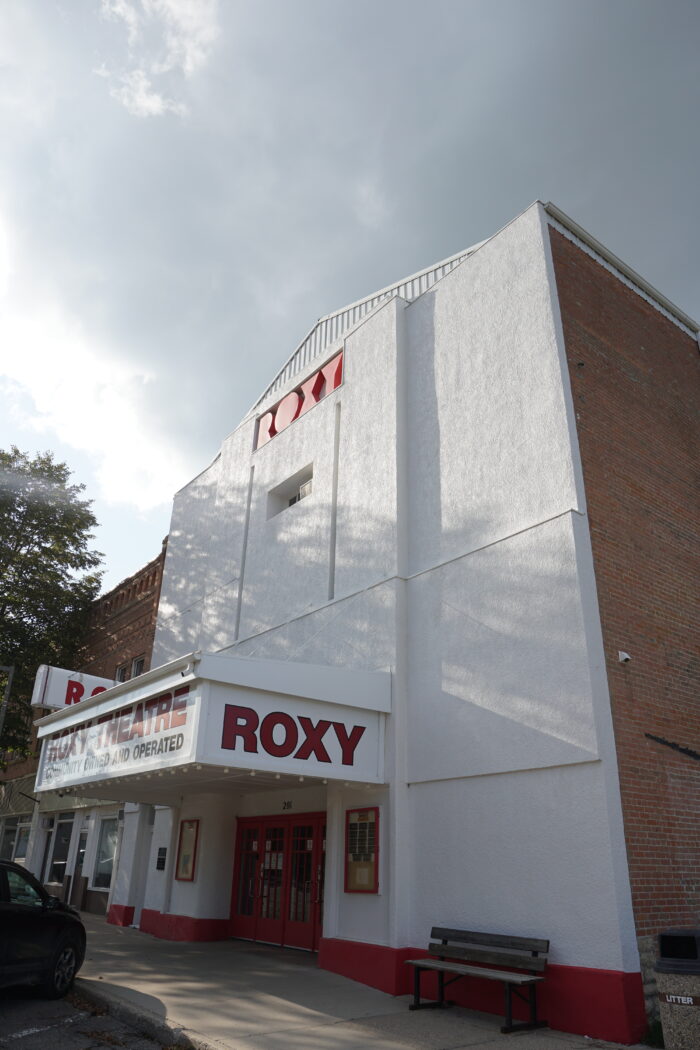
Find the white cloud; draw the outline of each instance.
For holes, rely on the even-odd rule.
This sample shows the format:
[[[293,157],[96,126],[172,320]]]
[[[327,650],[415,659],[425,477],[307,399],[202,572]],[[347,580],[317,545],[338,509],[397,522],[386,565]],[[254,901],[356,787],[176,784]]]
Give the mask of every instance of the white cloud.
[[[189,77],[206,64],[212,49],[219,35],[218,16],[218,0],[144,0],[144,7],[149,17],[162,20],[166,50],[166,58],[155,70],[162,73],[179,67]]]
[[[22,276],[12,272],[10,253],[6,249],[6,290],[12,285],[14,296],[0,294],[0,344],[3,348],[0,379],[5,415],[27,428],[88,454],[94,463],[101,496],[113,504],[125,504],[142,511],[169,503],[174,493],[194,470],[191,464],[160,436],[153,420],[158,376],[151,370],[125,362],[112,349],[96,344],[78,321],[55,303],[36,298],[30,308],[21,306],[31,298],[22,294]],[[7,230],[0,214],[0,231]],[[5,233],[5,249],[11,240]]]
[[[169,97],[173,91],[163,92],[153,81],[165,78],[170,86],[174,77],[189,78],[204,67],[220,34],[218,19],[218,0],[102,0],[101,10],[105,19],[122,23],[126,27],[128,48],[126,67],[119,71],[110,71],[104,63],[94,70],[97,75],[115,80],[117,85],[111,88],[110,94],[124,105],[130,113],[140,117],[158,116],[168,112],[183,116],[187,111],[186,104]]]
[[[127,0],[102,0],[101,7],[104,17],[111,20],[124,22],[127,29],[129,46],[133,47],[139,38],[143,16],[138,9],[138,5]]]
[[[157,116],[167,112],[171,112],[177,115],[184,115],[187,111],[187,107],[183,104],[167,98],[153,90],[151,82],[142,70],[134,70],[120,77],[121,86],[110,88],[110,95],[122,103],[129,112],[138,117]]]

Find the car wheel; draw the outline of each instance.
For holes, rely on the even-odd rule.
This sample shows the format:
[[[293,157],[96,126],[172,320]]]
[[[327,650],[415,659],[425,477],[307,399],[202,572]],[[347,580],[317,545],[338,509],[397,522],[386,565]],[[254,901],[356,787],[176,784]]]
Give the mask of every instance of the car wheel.
[[[64,996],[72,985],[78,966],[78,947],[77,942],[71,939],[61,941],[54,955],[51,966],[42,985],[42,991],[47,998],[56,999]]]

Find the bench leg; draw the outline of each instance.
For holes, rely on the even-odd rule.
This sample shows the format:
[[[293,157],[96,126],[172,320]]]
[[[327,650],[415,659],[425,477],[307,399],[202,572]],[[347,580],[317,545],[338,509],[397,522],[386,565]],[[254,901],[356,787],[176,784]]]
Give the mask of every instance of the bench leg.
[[[502,1032],[510,1032],[512,1029],[512,1002],[511,985],[507,983],[504,984],[505,1008],[505,1025],[501,1028]]]
[[[419,966],[414,967],[414,983],[413,1002],[409,1004],[409,1010],[428,1009],[441,1008],[447,1005],[444,1000],[444,990],[445,986],[444,977],[444,972],[438,971],[437,975],[438,979],[438,1000],[424,1003],[421,1002],[421,976],[424,971]]]
[[[418,967],[414,967],[414,998],[413,1003],[410,1008],[415,1010],[420,1008],[420,987],[422,970]]]
[[[528,1000],[530,1019],[526,1022],[514,1022],[512,1018],[512,987],[507,982],[504,986],[505,1004],[505,1025],[501,1027],[501,1032],[504,1033],[548,1027],[548,1021],[539,1021],[537,1017],[536,984],[530,984],[528,988]],[[522,995],[516,992],[519,998],[524,1000]]]

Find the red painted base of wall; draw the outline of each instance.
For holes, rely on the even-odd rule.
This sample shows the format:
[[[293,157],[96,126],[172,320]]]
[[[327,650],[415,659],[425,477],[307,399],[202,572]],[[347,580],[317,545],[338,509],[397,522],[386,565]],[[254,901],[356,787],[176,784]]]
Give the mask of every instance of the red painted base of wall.
[[[410,969],[404,965],[404,960],[425,956],[427,952],[417,951],[409,948],[397,949],[379,945],[336,939],[322,938],[319,945],[318,958],[319,967],[371,986],[392,995],[404,995],[409,991]]]
[[[134,906],[116,905],[113,904],[110,908],[107,917],[107,922],[119,926],[129,926],[133,923],[134,915]]]
[[[547,968],[545,981],[538,987],[538,1015],[547,1020],[552,1029],[628,1044],[638,1042],[647,1027],[641,974],[568,966],[552,965]],[[383,946],[336,939],[321,939],[318,966],[395,995],[412,993],[413,968],[404,965],[406,959],[421,958],[428,954],[423,950],[407,948],[394,949]],[[503,1014],[503,990],[499,983],[474,978],[450,986],[450,998],[460,1005],[499,1015]],[[425,998],[437,998],[436,976],[426,973],[422,979],[422,990]],[[527,1007],[514,1000],[514,1015],[524,1021],[527,1017]]]
[[[142,909],[139,930],[167,940],[178,941],[213,941],[228,938],[230,924],[228,919],[203,919],[171,914],[163,914],[153,909]]]

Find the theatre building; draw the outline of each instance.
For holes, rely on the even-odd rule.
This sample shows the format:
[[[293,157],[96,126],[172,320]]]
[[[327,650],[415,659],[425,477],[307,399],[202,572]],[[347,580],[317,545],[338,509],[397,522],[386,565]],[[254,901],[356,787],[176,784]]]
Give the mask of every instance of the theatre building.
[[[150,671],[44,718],[36,789],[119,802],[119,836],[107,918],[173,940],[240,938],[317,951],[319,965],[398,995],[409,990],[406,960],[426,948],[433,925],[550,939],[552,945],[540,1012],[558,1029],[634,1043],[645,1029],[654,938],[660,927],[698,925],[698,825],[682,816],[698,808],[697,611],[692,590],[697,574],[698,325],[554,207],[537,202],[491,239],[318,321],[208,467],[175,497]],[[474,982],[462,1001],[499,1012],[499,992]]]

